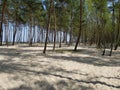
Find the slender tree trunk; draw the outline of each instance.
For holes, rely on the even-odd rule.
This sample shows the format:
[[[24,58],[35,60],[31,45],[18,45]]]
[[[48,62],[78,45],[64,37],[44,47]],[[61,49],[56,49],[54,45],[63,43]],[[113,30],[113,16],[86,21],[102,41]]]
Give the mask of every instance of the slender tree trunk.
[[[59,44],[59,48],[61,48],[61,44],[62,36],[62,31],[60,31],[60,39]]]
[[[79,32],[76,43],[74,50],[75,51],[76,51],[79,43],[81,34],[82,28],[82,9],[83,5],[82,7],[83,0],[80,0],[80,23]]]
[[[30,35],[29,46],[32,46],[33,38],[33,28],[32,30],[33,26],[33,18],[31,14],[30,21]]]
[[[5,26],[5,35],[4,33],[5,37],[5,41],[7,46],[8,46],[8,22]]]
[[[15,41],[16,34],[18,25],[16,20],[15,25],[13,35],[13,40],[12,45],[14,45]]]
[[[0,45],[2,45],[2,41],[3,35],[2,36],[3,32],[3,24],[5,11],[6,6],[7,2],[7,0],[5,0],[3,1],[2,12],[2,16],[0,24]]]
[[[87,40],[87,28],[85,28],[84,35],[84,43],[86,46]]]
[[[55,50],[56,42],[56,15],[55,6],[53,7],[54,19],[54,41],[53,50]],[[53,4],[54,6],[54,3]]]
[[[105,53],[106,47],[104,42],[104,49],[102,54],[104,57]]]
[[[35,24],[35,20],[32,21],[34,22],[33,25],[34,23],[33,30],[33,38],[35,40],[33,40],[35,44],[36,40],[36,36],[35,33],[36,29]]]
[[[67,46],[67,32],[65,32],[65,36],[66,44]]]
[[[69,45],[72,45],[72,40],[73,28],[73,14],[72,9],[73,11],[73,6],[71,5],[70,8],[71,8],[70,15],[71,13],[70,17],[70,21],[71,19],[70,24],[70,34]],[[71,1],[71,3],[72,5],[72,0]]]
[[[102,34],[103,33],[101,37],[102,37],[102,39],[103,51],[102,55],[104,56],[105,55],[106,47],[106,41],[107,43],[106,39],[107,40],[109,36],[106,35],[109,33],[105,33],[103,30]]]
[[[44,38],[44,30],[42,26],[41,29],[41,35],[42,33],[41,37],[41,41],[43,44]]]
[[[50,5],[48,13],[48,17],[47,26],[46,35],[44,48],[43,52],[45,55],[47,46],[48,36],[48,32],[50,28],[50,23],[51,13],[52,1],[53,0],[50,0]]]
[[[56,32],[57,37],[57,41],[56,39],[57,43],[59,43],[59,31]]]
[[[120,8],[119,6],[119,11],[118,20],[118,24],[117,28],[118,26],[117,31],[116,35],[117,33],[116,37],[116,41],[115,48],[114,50],[117,50],[118,47],[120,42],[119,39],[120,41]]]
[[[63,38],[62,43],[64,43],[66,39],[65,30],[63,33]]]
[[[69,42],[69,46],[72,45],[72,28],[71,26],[70,35]]]
[[[113,49],[114,37],[115,25],[115,18],[114,5],[114,1],[112,2],[113,4],[113,11],[112,22],[113,26],[112,24],[113,30],[111,32],[111,43],[110,48],[110,52],[109,56],[113,55],[112,54]]]

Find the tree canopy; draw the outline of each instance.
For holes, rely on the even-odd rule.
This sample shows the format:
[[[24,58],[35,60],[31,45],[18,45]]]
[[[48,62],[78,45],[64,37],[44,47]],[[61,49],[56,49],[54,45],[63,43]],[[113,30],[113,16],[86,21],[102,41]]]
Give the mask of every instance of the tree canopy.
[[[65,43],[69,45],[75,44],[76,42],[76,49],[74,50],[77,50],[77,44],[79,43],[90,44],[90,45],[94,44],[99,48],[103,48],[104,46],[104,50],[107,46],[111,47],[111,52],[114,45],[116,50],[119,45],[120,45],[120,1],[118,0],[0,0],[0,41],[2,46],[2,42],[6,42],[6,44],[7,44],[13,40],[13,42],[17,42],[18,39],[14,39],[18,37],[18,31],[22,30],[20,32],[25,33],[25,29],[24,31],[17,27],[21,27],[21,25],[23,25],[22,27],[27,29],[26,35],[23,35],[20,40],[22,40],[19,42],[29,42],[29,45],[32,46],[32,42],[39,42],[37,41],[44,42],[52,42],[56,41],[56,43],[60,43],[59,46],[61,46],[61,43]],[[5,27],[8,27],[9,30],[5,31]],[[27,38],[28,39],[23,40],[23,36]],[[9,25],[13,27],[12,30],[9,26]],[[10,35],[10,32],[14,34]],[[53,39],[53,37],[55,38],[57,39]],[[48,34],[45,33],[48,32]],[[13,37],[10,36],[13,35]],[[9,33],[7,32],[10,31]]]

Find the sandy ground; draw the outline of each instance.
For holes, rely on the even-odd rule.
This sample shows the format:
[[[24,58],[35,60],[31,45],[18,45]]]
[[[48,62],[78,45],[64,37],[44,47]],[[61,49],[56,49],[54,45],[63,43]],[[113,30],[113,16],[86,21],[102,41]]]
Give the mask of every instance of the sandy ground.
[[[42,54],[43,47],[29,47],[21,45],[17,46],[10,46],[8,47],[4,46],[0,47],[0,90],[120,90],[120,49],[117,51],[113,51],[113,56],[110,57],[106,55],[107,56],[101,56],[101,51],[94,48],[83,47],[79,47],[79,51],[75,52],[71,50],[75,47],[64,47],[61,49],[57,49],[57,51],[53,52],[50,46],[48,51],[46,55]]]

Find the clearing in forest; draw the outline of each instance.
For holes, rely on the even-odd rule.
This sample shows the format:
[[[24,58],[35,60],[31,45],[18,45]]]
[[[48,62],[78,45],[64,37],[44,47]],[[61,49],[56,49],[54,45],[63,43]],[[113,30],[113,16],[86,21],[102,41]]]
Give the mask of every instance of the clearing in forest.
[[[118,51],[113,51],[113,56],[103,56],[101,55],[101,51],[93,47],[79,47],[79,50],[76,52],[72,51],[74,47],[70,46],[71,47],[63,47],[60,49],[57,48],[53,53],[52,48],[53,47],[50,47],[46,48],[48,49],[46,54],[42,54],[43,48],[44,47],[28,47],[25,45],[19,45],[15,46],[8,46],[10,47],[2,46],[0,48],[0,90],[120,90],[120,49],[116,50]]]

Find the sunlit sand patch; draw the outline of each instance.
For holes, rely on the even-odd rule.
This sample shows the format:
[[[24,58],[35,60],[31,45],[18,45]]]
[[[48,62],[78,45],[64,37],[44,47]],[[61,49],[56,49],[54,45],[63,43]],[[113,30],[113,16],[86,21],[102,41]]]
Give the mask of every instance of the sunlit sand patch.
[[[43,49],[42,47],[23,47],[18,45],[18,46],[11,47],[13,46],[8,47],[2,46],[4,47],[0,47],[1,51],[0,60],[0,89],[5,89],[7,90],[16,88],[18,89],[23,88],[23,89],[27,88],[28,89],[32,88],[33,90],[37,90],[45,88],[48,90],[51,88],[54,89],[59,90],[61,86],[64,90],[77,90],[82,89],[89,90],[119,90],[120,82],[120,66],[115,62],[119,62],[120,57],[118,53],[119,53],[119,50],[115,52],[116,54],[111,57],[107,56],[102,56],[98,50],[94,48],[79,47],[81,48],[78,49],[83,49],[77,52],[70,51],[74,48],[72,47],[66,47],[61,49],[67,49],[62,53],[58,51],[56,52],[52,52],[52,48],[48,47],[48,51],[45,55],[41,53]]]

